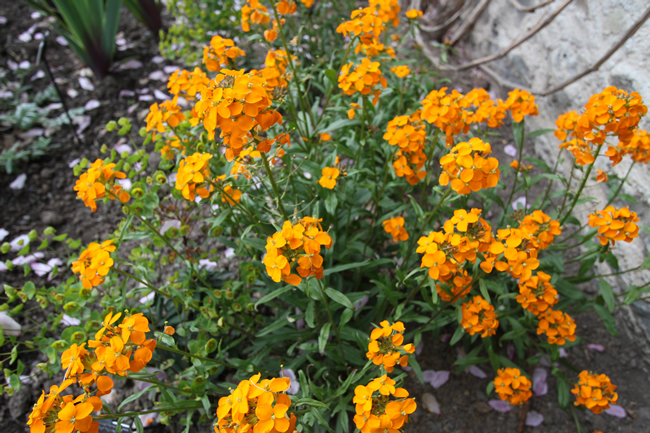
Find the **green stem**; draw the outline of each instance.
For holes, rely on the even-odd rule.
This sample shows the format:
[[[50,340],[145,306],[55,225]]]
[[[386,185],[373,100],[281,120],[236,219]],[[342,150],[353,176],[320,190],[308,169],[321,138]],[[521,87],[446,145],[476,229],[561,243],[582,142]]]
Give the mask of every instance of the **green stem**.
[[[554,180],[552,179],[551,178],[548,186],[546,190],[542,201],[540,205],[540,209],[544,210],[546,200],[547,200],[549,194],[553,184]],[[556,161],[552,174],[556,174],[564,149],[561,149],[561,150]]]
[[[139,283],[145,286],[149,289],[162,296],[170,297],[169,296],[169,295],[154,287],[148,283],[125,271],[121,270],[116,267],[114,268],[113,268],[116,272],[126,277],[130,278]]]
[[[239,367],[235,365],[209,358],[183,351],[179,349],[164,345],[158,344],[155,348],[186,356],[191,357],[204,361],[209,362],[226,367],[239,370],[248,371],[246,367]],[[251,364],[255,370],[259,371],[263,371],[267,373],[271,373],[267,370],[252,364]]]
[[[322,281],[319,279],[317,279],[317,283],[328,314],[330,324],[334,331],[336,336],[340,353],[344,362],[347,364],[347,361],[342,346],[342,342],[338,328],[334,322],[333,316],[329,304],[328,297],[325,292]]]
[[[625,183],[633,168],[636,162],[637,161],[633,161],[630,166],[624,178],[621,182],[616,190],[605,206],[605,207],[609,206],[618,195],[622,187]]]
[[[597,146],[596,155],[592,164],[590,164],[584,176],[577,192],[565,216],[561,219],[560,224],[563,225],[567,219],[568,219],[577,203],[584,188],[596,161],[600,153],[600,151],[603,145],[601,144]]]
[[[269,165],[267,157],[265,152],[260,152],[265,169],[267,174],[269,178],[274,192],[276,197],[277,206],[285,220],[290,220],[283,206],[277,185],[274,178],[273,174]]]

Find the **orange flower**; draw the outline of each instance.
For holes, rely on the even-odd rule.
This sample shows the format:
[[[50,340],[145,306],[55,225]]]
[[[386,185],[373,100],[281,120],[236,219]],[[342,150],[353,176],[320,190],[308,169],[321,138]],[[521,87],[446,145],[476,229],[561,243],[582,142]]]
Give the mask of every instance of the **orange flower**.
[[[171,326],[165,326],[164,331],[164,333],[171,336],[175,334],[175,329]]]
[[[194,99],[197,93],[201,92],[202,88],[208,85],[210,80],[204,72],[196,66],[193,72],[189,72],[185,70],[178,69],[169,77],[167,86],[170,93],[176,96],[182,96],[188,99]]]
[[[213,186],[209,183],[211,179],[210,169],[208,161],[213,157],[210,153],[196,153],[187,157],[180,161],[175,184],[175,189],[182,191],[183,197],[188,200],[194,200],[197,194],[202,198],[207,198],[213,190]]]
[[[318,182],[322,187],[332,190],[336,185],[336,180],[340,173],[339,169],[334,167],[326,167],[322,169],[322,176]]]
[[[94,242],[89,244],[88,248],[81,253],[77,261],[72,262],[72,271],[80,275],[80,280],[85,288],[90,289],[103,283],[108,273],[114,262],[110,255],[111,252],[115,251],[116,246],[112,244],[113,240],[108,240],[100,244]]]
[[[554,287],[550,284],[551,276],[541,271],[535,275],[526,280],[520,280],[519,285],[520,294],[516,298],[523,308],[531,312],[536,315],[538,315],[550,308],[558,302],[559,298],[558,294]]]
[[[108,198],[112,200],[118,199],[121,203],[127,203],[131,196],[125,191],[123,191],[120,185],[116,185],[116,179],[126,179],[126,174],[122,172],[112,170],[117,164],[104,162],[102,159],[97,159],[88,169],[86,173],[82,173],[76,183],[74,189],[77,193],[77,197],[83,201],[86,206],[90,208],[94,213],[97,209],[96,200],[104,198],[107,196],[106,192],[109,191]]]
[[[604,183],[608,181],[608,175],[603,170],[599,169],[598,168],[596,178],[597,182],[602,183]]]
[[[507,400],[514,405],[521,405],[526,402],[533,395],[530,389],[531,385],[531,382],[526,376],[522,375],[520,370],[515,368],[506,368],[497,370],[498,375],[494,381],[494,388],[501,400]]]
[[[415,348],[413,344],[403,344],[404,339],[403,334],[405,329],[403,322],[397,322],[392,325],[387,321],[382,321],[380,324],[381,328],[375,328],[371,333],[368,346],[367,358],[372,360],[374,365],[383,365],[387,372],[391,373],[398,362],[403,367],[407,366],[409,357],[408,355],[401,353],[404,352],[410,354],[414,353]]]
[[[639,235],[639,228],[635,223],[639,221],[636,213],[630,211],[628,207],[616,210],[613,206],[608,206],[603,210],[590,214],[588,223],[591,227],[598,228],[598,237],[602,245],[606,245],[609,241],[614,245],[618,241],[630,242]]]
[[[411,71],[407,65],[398,65],[400,66],[395,66],[390,69],[390,72],[392,72],[399,78],[403,78],[409,75],[410,75]]]
[[[420,119],[420,112],[418,111],[409,116],[397,116],[388,123],[386,132],[383,137],[389,144],[399,146],[399,150],[395,155],[396,159],[393,164],[397,177],[406,177],[407,181],[413,186],[426,176],[426,171],[422,170],[427,160],[426,152],[424,151],[426,138],[426,128],[424,123]]]
[[[234,60],[238,57],[246,55],[244,51],[237,47],[236,48],[233,40],[224,38],[218,35],[212,37],[209,45],[203,48],[203,61],[209,71],[218,72],[221,70],[222,66],[228,68],[234,65]]]
[[[572,318],[566,313],[548,308],[538,316],[540,320],[537,331],[538,336],[545,332],[548,339],[549,344],[564,345],[568,339],[568,341],[574,341],[576,337],[575,334],[576,325]]]
[[[150,111],[146,118],[147,125],[146,128],[147,131],[154,129],[153,137],[154,141],[156,137],[156,132],[163,133],[165,130],[164,123],[166,123],[173,128],[177,127],[179,123],[185,120],[185,115],[180,111],[180,107],[178,105],[178,96],[174,96],[173,100],[167,100],[159,105],[155,103],[150,106]]]
[[[324,141],[328,141],[332,139],[331,135],[328,133],[321,133],[320,136],[321,141],[326,142]]]
[[[259,24],[265,24],[270,22],[270,17],[267,8],[259,3],[259,0],[248,0],[246,5],[242,6],[241,13],[242,14],[241,21],[242,29],[245,33],[250,31],[250,23]]]
[[[461,326],[471,335],[478,333],[484,338],[495,334],[500,322],[497,319],[497,315],[494,311],[494,307],[485,300],[481,296],[478,295],[461,306],[462,312],[462,317]]]
[[[240,202],[242,193],[240,190],[233,189],[229,184],[224,187],[224,193],[221,198],[222,202],[227,203],[231,206],[234,206],[235,204]]]
[[[406,17],[412,20],[418,20],[422,18],[423,14],[423,12],[419,10],[415,9],[410,9],[405,13]]]
[[[392,236],[394,242],[398,242],[398,240],[405,241],[409,239],[409,235],[404,226],[405,221],[403,217],[396,217],[383,221],[382,223],[384,230]]]
[[[459,194],[468,194],[473,191],[474,192],[496,186],[500,177],[500,173],[498,160],[492,157],[483,158],[492,152],[489,144],[483,142],[479,137],[475,137],[466,142],[460,143],[453,147],[449,153],[441,158],[442,172],[439,178],[440,185],[447,186],[451,181],[451,188]]]
[[[360,385],[355,388],[355,395],[353,399],[356,414],[354,420],[356,427],[363,433],[385,432],[394,433],[409,421],[409,416],[416,410],[417,406],[414,399],[408,398],[409,394],[405,389],[395,387],[395,381],[385,375],[371,381],[367,386]]]
[[[379,68],[380,62],[372,62],[369,58],[364,58],[361,63],[355,66],[352,62],[342,66],[341,73],[338,78],[339,88],[341,88],[346,95],[352,95],[357,92],[363,95],[368,95],[372,92],[376,85],[380,84],[384,88],[386,89],[387,83]],[[374,93],[376,100],[381,91]]]
[[[599,414],[604,410],[610,408],[610,403],[615,405],[618,399],[618,395],[615,391],[617,386],[613,385],[608,377],[603,374],[597,375],[584,370],[579,375],[579,381],[571,392],[576,396],[575,406],[583,405],[594,413]]]
[[[504,104],[507,110],[511,111],[513,119],[516,123],[520,123],[526,115],[534,116],[538,115],[538,108],[535,103],[535,97],[526,91],[518,89],[509,92],[509,97]]]

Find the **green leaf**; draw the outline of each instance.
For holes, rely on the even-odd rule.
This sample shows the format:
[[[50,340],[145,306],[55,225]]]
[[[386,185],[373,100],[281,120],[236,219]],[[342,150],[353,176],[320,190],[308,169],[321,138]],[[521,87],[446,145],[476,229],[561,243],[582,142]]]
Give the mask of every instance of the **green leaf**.
[[[135,416],[133,419],[136,429],[137,433],[144,433],[144,428],[143,424],[141,420],[138,416]]]
[[[352,310],[354,309],[353,305],[347,296],[342,293],[335,290],[329,287],[325,288],[325,292],[328,296],[330,298],[336,302]]]
[[[320,354],[323,355],[325,352],[325,348],[330,332],[331,326],[331,322],[327,322],[321,329],[318,339],[318,349]]]
[[[313,300],[309,302],[307,309],[305,313],[305,321],[307,325],[311,328],[315,328],[314,316],[315,314],[315,303]]]
[[[603,321],[607,330],[614,336],[619,336],[616,328],[616,324],[615,320],[609,311],[603,306],[599,304],[594,304],[594,308]]]
[[[325,71],[325,75],[335,87],[338,83],[337,80],[337,72],[333,69],[328,69]]]
[[[640,268],[642,270],[650,269],[650,256],[646,257]]]
[[[512,123],[512,127],[514,138],[517,147],[521,152],[522,146],[523,148],[524,136],[525,124],[525,120],[522,120],[522,121],[518,123],[514,122]]]
[[[145,392],[150,391],[150,389],[146,388],[145,389],[141,391],[131,395],[121,402],[119,406],[118,407],[118,411],[119,411],[127,404],[137,399],[142,396]]]
[[[491,300],[485,280],[481,279],[480,281],[479,279],[479,285],[480,291],[484,299],[486,299],[491,304]]]
[[[210,402],[208,395],[204,395],[201,399],[202,405],[208,415],[210,412],[211,405]]]
[[[364,266],[369,264],[371,260],[366,260],[366,261],[335,266],[331,268],[327,269],[324,270],[323,275],[325,276],[341,272],[346,270]]]
[[[302,398],[295,401],[294,400],[294,405],[297,406],[322,407],[328,409],[329,407],[328,405],[320,401],[308,398]]]
[[[425,217],[424,216],[424,212],[420,206],[414,198],[410,195],[409,194],[409,198],[414,210],[417,215],[419,220],[423,221]]]
[[[613,312],[615,305],[615,299],[613,291],[611,286],[605,279],[599,279],[599,286],[600,292],[603,297],[604,301],[610,312]]]
[[[537,130],[532,132],[525,137],[526,139],[533,138],[550,133],[555,132],[555,129],[539,129]]]
[[[255,303],[255,309],[257,309],[258,305],[263,304],[293,289],[294,287],[295,286],[288,285],[283,287],[282,287],[263,297]]]
[[[270,325],[261,330],[256,336],[261,337],[281,328],[285,326],[289,323],[287,317],[285,316],[280,317],[280,318]]]
[[[464,329],[462,326],[458,326],[452,337],[451,341],[450,342],[450,346],[452,346],[456,343],[462,338],[465,333]]]
[[[557,383],[558,403],[560,407],[564,409],[568,406],[570,400],[570,396],[569,387],[566,381],[558,377]]]
[[[328,214],[334,216],[335,214],[338,203],[338,200],[336,195],[334,191],[330,191],[330,192],[328,196],[324,201],[326,210],[327,210]]]

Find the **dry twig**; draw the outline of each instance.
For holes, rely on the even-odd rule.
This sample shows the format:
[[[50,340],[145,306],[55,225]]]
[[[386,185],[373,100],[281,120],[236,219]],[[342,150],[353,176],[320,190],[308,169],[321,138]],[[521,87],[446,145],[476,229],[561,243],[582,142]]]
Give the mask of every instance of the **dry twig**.
[[[449,18],[441,24],[434,26],[429,26],[424,24],[420,24],[420,28],[424,31],[430,33],[434,33],[443,30],[445,30],[451,25],[465,12],[468,1],[464,0],[462,6]]]
[[[518,0],[509,0],[509,1],[515,8],[521,12],[528,12],[532,13],[538,9],[543,7],[555,1],[556,0],[546,0],[539,4],[531,6],[525,6],[521,4]]]
[[[451,41],[452,46],[456,44],[473,26],[480,16],[481,14],[488,5],[491,0],[481,0],[479,4],[472,11],[458,29]]]

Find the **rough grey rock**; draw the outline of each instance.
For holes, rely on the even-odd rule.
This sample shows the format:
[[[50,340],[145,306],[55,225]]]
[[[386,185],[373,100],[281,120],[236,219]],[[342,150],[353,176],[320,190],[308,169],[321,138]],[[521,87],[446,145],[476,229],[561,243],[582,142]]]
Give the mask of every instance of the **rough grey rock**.
[[[40,218],[43,223],[52,226],[56,226],[60,225],[65,222],[66,218],[62,215],[56,212],[52,211],[44,211],[40,214]]]
[[[32,391],[30,386],[26,384],[22,384],[20,388],[11,398],[8,405],[10,413],[13,418],[18,421],[24,421],[25,417],[31,408],[32,402]]]

